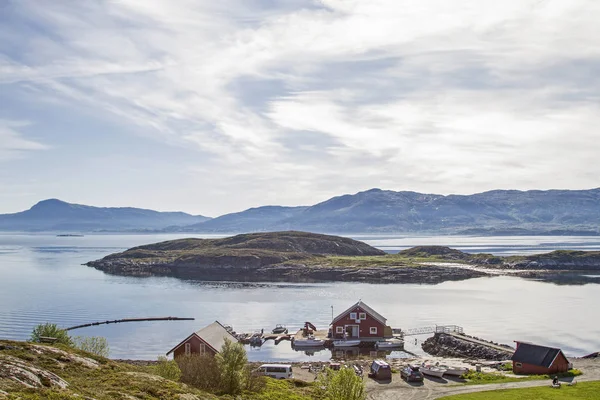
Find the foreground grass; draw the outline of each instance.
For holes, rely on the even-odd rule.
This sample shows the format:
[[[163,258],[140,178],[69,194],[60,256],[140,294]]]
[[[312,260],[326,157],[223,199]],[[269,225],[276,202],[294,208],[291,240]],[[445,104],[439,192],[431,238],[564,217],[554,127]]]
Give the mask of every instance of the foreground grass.
[[[514,400],[542,400],[577,399],[596,399],[600,398],[600,382],[581,382],[574,386],[567,386],[563,384],[560,389],[555,389],[548,386],[531,388],[515,389],[489,391],[443,397],[443,399],[454,400]]]
[[[175,381],[163,378],[157,375],[153,367],[136,366],[117,362],[63,346],[44,346],[34,347],[31,343],[20,342],[0,341],[0,365],[4,361],[18,359],[30,366],[56,374],[68,383],[68,388],[60,389],[43,380],[40,388],[28,388],[12,380],[5,374],[0,373],[0,390],[8,393],[8,400],[64,400],[92,398],[98,400],[129,399],[158,400],[204,400],[233,399],[229,396],[216,396]],[[252,400],[304,400],[312,399],[313,385],[295,381],[278,381],[267,379],[266,387],[261,393],[244,393],[242,398]],[[96,361],[98,365],[94,368],[69,359],[72,354]],[[53,352],[52,349],[58,349],[67,353]]]
[[[547,375],[531,375],[520,377],[509,376],[499,373],[488,373],[472,371],[462,376],[467,380],[464,385],[474,385],[489,384],[504,383],[528,381],[541,380],[551,380],[555,375],[551,376]],[[557,374],[560,378],[573,377],[581,375],[581,371],[575,369],[565,373]]]

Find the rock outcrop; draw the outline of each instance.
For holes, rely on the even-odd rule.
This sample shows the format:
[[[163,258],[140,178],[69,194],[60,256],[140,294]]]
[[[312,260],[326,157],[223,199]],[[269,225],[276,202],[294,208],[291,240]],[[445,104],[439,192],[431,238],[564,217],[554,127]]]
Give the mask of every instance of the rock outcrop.
[[[442,333],[437,333],[432,337],[427,339],[422,345],[423,350],[429,354],[436,356],[449,357],[457,357],[490,360],[502,361],[510,358],[515,350],[508,346],[504,346],[489,342],[492,347],[466,340],[461,340],[455,336]],[[502,350],[498,347],[506,347],[506,350]]]

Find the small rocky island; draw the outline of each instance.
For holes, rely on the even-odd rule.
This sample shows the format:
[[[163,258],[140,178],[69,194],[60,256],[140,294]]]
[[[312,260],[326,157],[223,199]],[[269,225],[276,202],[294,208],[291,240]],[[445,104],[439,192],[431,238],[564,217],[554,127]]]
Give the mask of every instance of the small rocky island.
[[[86,264],[107,273],[128,276],[164,276],[206,281],[279,282],[308,282],[341,281],[380,283],[438,283],[451,280],[462,280],[478,277],[507,274],[566,283],[580,283],[581,271],[591,271],[600,272],[600,252],[558,251],[541,255],[501,257],[485,254],[468,254],[451,248],[439,246],[421,246],[402,251],[396,254],[389,254],[359,241],[343,237],[303,232],[276,232],[243,234],[221,239],[180,239],[136,247]]]

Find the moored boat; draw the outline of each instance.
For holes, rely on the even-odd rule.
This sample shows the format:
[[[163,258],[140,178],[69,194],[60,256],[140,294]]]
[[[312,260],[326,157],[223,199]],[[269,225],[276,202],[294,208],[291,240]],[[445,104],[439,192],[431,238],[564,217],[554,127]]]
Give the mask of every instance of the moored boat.
[[[292,343],[294,347],[315,347],[313,348],[325,346],[324,345],[326,340],[318,339],[311,335],[306,338],[300,339],[293,339]]]
[[[377,341],[375,344],[375,348],[380,349],[385,349],[402,348],[404,344],[404,340],[395,339],[391,339],[389,340],[385,340]]]
[[[447,371],[444,368],[436,366],[423,364],[420,368],[420,371],[425,375],[426,375],[438,378],[442,378],[443,374]]]
[[[333,342],[333,346],[336,347],[352,347],[360,345],[361,341],[359,340],[334,340]]]

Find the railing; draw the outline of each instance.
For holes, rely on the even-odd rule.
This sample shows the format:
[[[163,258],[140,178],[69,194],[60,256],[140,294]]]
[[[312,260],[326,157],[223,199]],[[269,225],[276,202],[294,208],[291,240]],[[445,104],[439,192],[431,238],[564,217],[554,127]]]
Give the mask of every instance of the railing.
[[[404,336],[410,336],[430,334],[437,333],[459,333],[461,334],[465,332],[462,327],[455,325],[436,325],[434,326],[425,327],[406,329],[408,330],[400,330],[394,329],[394,334],[399,333]]]

